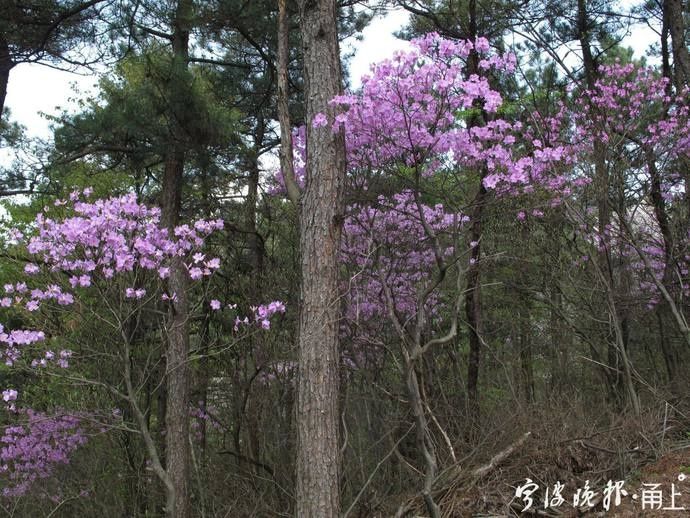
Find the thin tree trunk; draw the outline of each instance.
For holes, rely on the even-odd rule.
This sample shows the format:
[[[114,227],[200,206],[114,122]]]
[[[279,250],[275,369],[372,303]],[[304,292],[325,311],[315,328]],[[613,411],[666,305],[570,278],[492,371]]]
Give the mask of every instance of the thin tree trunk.
[[[614,290],[615,286],[610,258],[610,245],[609,232],[611,217],[611,212],[609,202],[609,187],[610,183],[606,160],[606,146],[599,140],[595,140],[594,144],[593,155],[595,170],[594,188],[597,202],[598,224],[598,237],[600,241],[597,256],[598,265],[609,289]],[[593,92],[598,75],[597,64],[593,56],[591,48],[590,19],[586,0],[577,0],[577,34],[581,49],[585,81],[588,89]],[[621,361],[618,349],[616,345],[616,335],[612,336],[608,327],[604,337],[607,344],[607,362],[610,368],[606,370],[607,386],[611,400],[619,399],[618,389],[621,385],[620,372],[619,368]],[[611,316],[618,320],[618,315]]]
[[[433,498],[432,491],[438,468],[434,444],[430,436],[428,423],[425,415],[420,387],[415,368],[415,361],[406,353],[405,363],[406,369],[406,383],[410,406],[414,416],[417,448],[423,458],[425,467],[422,494],[427,510],[432,518],[440,518],[440,510]]]
[[[662,192],[662,181],[661,176],[656,166],[655,158],[652,150],[647,147],[644,150],[650,178],[650,196],[654,209],[655,216],[661,233],[664,245],[665,273],[663,278],[668,279],[668,272],[671,267],[671,263],[673,251],[673,241],[670,227],[668,214]]]
[[[685,39],[685,27],[681,0],[664,0],[663,7],[662,39],[661,43],[663,76],[668,78],[675,87],[676,93],[680,93],[684,87],[690,85],[690,58]],[[690,170],[687,159],[681,159],[680,170],[684,172],[686,216],[688,222],[690,222]],[[674,66],[672,74],[669,60],[668,37],[670,33]],[[670,95],[670,84],[666,91]]]
[[[277,67],[278,76],[277,83],[278,88],[277,97],[277,106],[281,136],[281,142],[279,153],[281,169],[288,197],[296,206],[300,201],[300,190],[294,175],[292,141],[291,124],[289,110],[288,73],[289,45],[288,15],[287,11],[286,0],[278,0],[279,7],[278,22],[278,44]]]
[[[550,332],[551,346],[553,350],[552,378],[551,389],[559,394],[563,393],[570,383],[570,378],[572,374],[569,370],[569,352],[571,349],[572,334],[568,332],[563,323],[562,313],[564,310],[560,286],[555,282],[550,291],[551,302],[550,323]]]
[[[470,262],[467,272],[467,288],[465,298],[465,312],[468,326],[469,338],[469,350],[467,380],[467,389],[469,424],[473,429],[477,427],[480,416],[478,386],[481,351],[481,297],[480,286],[481,282],[480,271],[481,244],[483,209],[487,192],[481,182],[474,201],[475,207],[472,213],[472,224],[470,232],[470,241],[476,245],[471,249]]]
[[[302,199],[300,222],[301,290],[299,341],[299,371],[297,405],[297,490],[296,515],[300,518],[328,518],[338,516],[340,508],[339,481],[339,415],[338,411],[340,298],[338,288],[338,258],[343,217],[343,193],[346,163],[343,132],[334,133],[329,126],[314,128],[311,123],[316,114],[324,113],[332,123],[335,112],[328,102],[342,91],[341,69],[337,30],[337,4],[335,0],[299,0],[300,22],[303,46],[307,133],[307,180]]]
[[[519,350],[522,375],[522,382],[525,400],[526,405],[531,405],[534,401],[534,385],[533,362],[532,339],[530,315],[530,302],[528,297],[522,292],[518,298],[519,332]]]
[[[670,96],[672,91],[673,76],[670,59],[670,51],[668,43],[670,32],[670,22],[668,18],[668,10],[664,8],[662,12],[661,51],[662,75],[669,80],[666,90],[666,94]]]
[[[262,288],[264,251],[263,242],[257,228],[257,214],[258,194],[260,175],[259,154],[264,142],[265,125],[263,119],[258,121],[254,136],[254,141],[251,159],[248,164],[248,186],[246,202],[245,224],[247,228],[248,243],[252,272],[250,283],[249,300],[254,301],[262,301]],[[246,393],[242,410],[242,415],[246,423],[247,441],[247,450],[250,457],[257,461],[261,458],[260,437],[260,414],[251,408],[254,398],[251,397],[251,378],[245,377]],[[254,358],[253,365],[254,370],[265,362],[263,351],[257,354],[258,349],[261,349],[261,344],[254,344],[254,337],[250,336],[248,342]],[[251,465],[256,471],[261,468],[255,463]]]
[[[676,369],[677,359],[668,340],[664,331],[665,328],[663,320],[663,315],[658,306],[657,308],[656,315],[658,324],[659,334],[659,341],[666,370],[669,382],[672,388],[675,389]]]
[[[670,226],[668,213],[661,189],[662,183],[661,176],[656,166],[652,149],[645,148],[645,156],[650,177],[650,196],[659,228],[662,235],[664,246],[664,272],[662,282],[670,291],[672,286],[671,278],[673,270],[673,237]],[[663,332],[663,310],[669,306],[663,302],[656,307],[656,310],[660,333],[660,345],[669,378],[669,382],[673,385],[674,379],[675,363],[671,358],[673,354],[673,344],[667,342]]]
[[[259,199],[259,188],[260,174],[259,153],[264,144],[265,128],[265,123],[263,119],[258,121],[254,136],[254,142],[251,156],[248,161],[247,166],[248,173],[247,194],[245,205],[245,224],[247,232],[251,265],[253,273],[251,281],[250,301],[259,301],[261,296],[261,280],[263,273],[263,260],[264,256],[262,241],[257,229],[257,206]]]

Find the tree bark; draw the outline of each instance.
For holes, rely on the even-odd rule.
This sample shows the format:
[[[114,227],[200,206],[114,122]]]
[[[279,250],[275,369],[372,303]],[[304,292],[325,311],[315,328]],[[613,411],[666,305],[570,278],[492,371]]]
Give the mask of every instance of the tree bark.
[[[10,53],[8,43],[2,34],[0,34],[0,119],[1,119],[4,108],[6,97],[10,71],[14,66]]]
[[[176,258],[171,265],[168,288],[174,299],[171,304],[167,332],[166,371],[166,468],[173,494],[168,494],[166,509],[166,515],[172,518],[188,518],[191,514],[189,487],[191,456],[189,438],[189,408],[191,385],[191,372],[188,361],[189,349],[189,306],[187,294],[187,273],[181,258]],[[181,206],[182,184],[186,153],[185,149],[186,133],[182,123],[187,101],[186,89],[189,57],[189,38],[193,5],[190,0],[179,0],[172,21],[172,42],[173,52],[171,74],[168,86],[169,116],[171,123],[171,133],[165,158],[162,191],[162,224],[171,231],[179,222]]]
[[[346,164],[343,132],[334,133],[329,126],[314,128],[311,123],[317,113],[326,114],[332,124],[334,111],[328,102],[342,91],[341,69],[337,31],[337,5],[335,0],[300,0],[299,5],[304,62],[307,134],[307,179],[303,195],[300,219],[301,291],[299,342],[299,372],[297,406],[297,491],[296,515],[300,518],[326,518],[339,516],[339,416],[338,409],[339,325],[338,258],[343,217],[343,192]]]
[[[687,47],[685,37],[685,26],[684,22],[682,0],[664,0],[663,8],[664,14],[668,21],[668,28],[671,36],[673,60],[674,64],[674,84],[676,88],[676,92],[680,93],[684,87],[690,84],[690,54]]]
[[[657,167],[653,151],[649,146],[645,146],[644,152],[650,179],[650,196],[654,210],[655,215],[662,237],[664,245],[664,257],[665,265],[664,282],[668,281],[669,272],[672,267],[673,251],[673,238],[670,226],[668,213],[662,191],[662,177]]]
[[[189,330],[188,326],[189,308],[187,293],[187,276],[185,267],[181,258],[175,258],[171,266],[167,289],[176,296],[171,305],[167,333],[166,370],[166,448],[166,469],[174,492],[173,496],[174,508],[166,507],[166,515],[172,518],[187,518],[191,514],[189,496],[190,458],[189,425],[190,378],[191,374],[188,361],[189,347]],[[163,219],[167,228],[171,229],[178,223],[182,174],[184,163],[184,151],[175,150],[166,158],[163,191]]]
[[[670,52],[668,44],[668,41],[670,33],[670,22],[668,18],[668,9],[662,9],[662,18],[661,45],[660,49],[661,53],[662,71],[662,75],[669,80],[666,90],[666,94],[670,96],[672,91],[673,77],[670,58]]]
[[[470,242],[475,244],[471,251],[470,262],[467,272],[467,286],[465,298],[465,312],[468,326],[469,340],[469,350],[467,380],[468,411],[470,419],[470,426],[476,429],[480,417],[478,385],[481,351],[481,280],[480,271],[481,245],[483,210],[487,192],[480,177],[480,185],[474,201],[475,206],[472,215],[472,224],[470,232]]]
[[[473,436],[473,430],[478,429],[480,414],[478,386],[482,341],[481,336],[482,313],[481,306],[481,279],[480,270],[482,227],[484,207],[488,193],[484,186],[483,181],[487,173],[486,167],[481,167],[480,172],[478,189],[473,204],[469,241],[471,249],[470,258],[470,264],[467,271],[467,280],[465,300],[465,312],[468,326],[469,342],[469,349],[467,379],[467,394],[469,422]],[[477,37],[477,8],[475,0],[470,0],[468,10],[469,20],[469,30],[468,39],[473,42]],[[472,51],[468,59],[468,75],[479,73],[479,57],[476,52]],[[484,115],[471,118],[468,122],[469,127],[484,125]]]

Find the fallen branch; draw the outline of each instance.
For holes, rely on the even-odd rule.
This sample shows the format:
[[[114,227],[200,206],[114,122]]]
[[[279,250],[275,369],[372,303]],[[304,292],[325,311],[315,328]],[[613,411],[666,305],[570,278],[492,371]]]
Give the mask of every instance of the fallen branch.
[[[493,457],[491,459],[487,464],[476,469],[472,473],[473,478],[481,478],[485,476],[503,462],[511,455],[513,454],[515,450],[522,446],[531,434],[531,432],[526,432],[516,441],[505,449],[500,452]]]

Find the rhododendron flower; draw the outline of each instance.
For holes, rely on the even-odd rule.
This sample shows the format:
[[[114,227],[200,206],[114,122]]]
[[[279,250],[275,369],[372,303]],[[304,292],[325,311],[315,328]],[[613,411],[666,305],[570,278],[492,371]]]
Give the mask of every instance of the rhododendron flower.
[[[141,289],[127,288],[125,292],[126,299],[127,298],[129,298],[140,299],[144,297],[146,293],[146,289]]]
[[[268,306],[269,312],[272,313],[278,312],[283,313],[285,313],[286,309],[285,305],[283,302],[279,301],[272,301]]]
[[[322,113],[318,113],[313,117],[312,122],[312,127],[315,128],[326,126],[328,123],[327,116]]]
[[[218,258],[213,258],[205,263],[208,269],[216,269],[220,268],[220,259]]]
[[[18,393],[16,390],[12,389],[7,389],[2,392],[2,395],[3,401],[7,402],[14,401],[17,399]]]
[[[25,265],[24,270],[28,275],[32,275],[37,273],[41,270],[40,269],[37,265],[32,263],[29,263]]]
[[[73,303],[74,301],[74,297],[69,293],[62,293],[57,296],[57,301],[59,305],[69,305]]]
[[[49,415],[30,410],[18,410],[22,417],[22,424],[6,427],[0,439],[4,447],[0,451],[0,471],[9,471],[11,475],[9,482],[2,490],[2,495],[6,497],[19,497],[25,494],[37,480],[50,477],[56,465],[68,463],[71,453],[80,446],[87,442],[87,436],[80,427],[81,421],[80,417],[73,415]]]

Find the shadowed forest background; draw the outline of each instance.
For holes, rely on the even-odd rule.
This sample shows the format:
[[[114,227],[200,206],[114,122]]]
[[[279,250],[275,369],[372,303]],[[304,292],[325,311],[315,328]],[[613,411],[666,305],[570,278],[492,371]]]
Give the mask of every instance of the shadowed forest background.
[[[615,510],[601,492],[608,480],[625,480],[631,490],[664,471],[664,477],[690,470],[689,330],[690,294],[690,3],[677,0],[620,3],[608,0],[314,1],[160,0],[0,0],[0,202],[3,206],[0,236],[0,514],[8,516],[239,517],[520,516],[527,502],[515,493],[529,478],[540,486],[532,505],[549,517]],[[78,109],[51,116],[52,139],[30,138],[4,103],[14,68],[29,63],[100,75],[96,91],[78,97]],[[411,43],[353,83],[339,45],[392,8],[411,13],[399,35]],[[656,40],[641,60],[622,42],[644,26],[654,31]],[[543,491],[563,482],[565,503],[556,507]],[[598,495],[573,504],[573,493],[587,481]],[[622,502],[620,516],[640,516],[639,503]]]

